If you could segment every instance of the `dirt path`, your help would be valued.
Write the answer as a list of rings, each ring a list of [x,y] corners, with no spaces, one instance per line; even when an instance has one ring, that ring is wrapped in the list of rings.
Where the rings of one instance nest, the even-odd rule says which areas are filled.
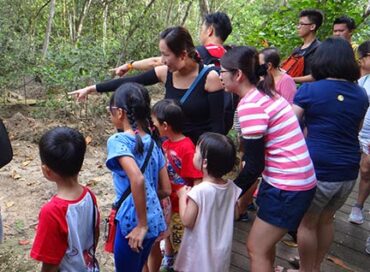
[[[40,170],[40,162],[36,143],[41,135],[47,128],[56,126],[56,121],[44,121],[27,118],[18,112],[11,118],[5,120],[5,124],[10,132],[14,153],[14,158],[12,162],[0,170],[0,204],[4,227],[4,243],[0,245],[0,271],[39,271],[39,264],[31,259],[29,255],[38,219],[39,208],[55,193],[55,184],[45,179]],[[85,136],[90,143],[88,146],[83,167],[80,177],[81,184],[90,186],[97,196],[102,218],[108,215],[114,194],[112,185],[111,176],[104,164],[105,156],[105,141],[112,130],[108,121],[100,124],[76,126],[83,131]],[[113,271],[113,256],[103,252],[102,248],[103,242],[101,236],[97,255],[102,271]],[[75,123],[70,125],[76,127]],[[68,120],[63,123],[68,124]]]

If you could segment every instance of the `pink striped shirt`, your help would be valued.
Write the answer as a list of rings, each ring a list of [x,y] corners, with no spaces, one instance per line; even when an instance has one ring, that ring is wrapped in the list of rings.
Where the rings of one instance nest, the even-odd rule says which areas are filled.
[[[255,90],[243,97],[239,103],[237,110],[242,134],[245,139],[264,137],[265,143],[265,168],[262,174],[263,179],[271,185],[283,190],[296,191],[303,191],[311,189],[316,186],[316,179],[313,165],[309,155],[305,140],[296,117],[289,103],[283,98],[278,96],[274,99],[255,89]]]

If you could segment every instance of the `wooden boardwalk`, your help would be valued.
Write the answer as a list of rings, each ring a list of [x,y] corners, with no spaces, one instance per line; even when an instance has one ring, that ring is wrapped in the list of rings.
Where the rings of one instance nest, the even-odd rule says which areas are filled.
[[[356,225],[352,224],[347,221],[352,206],[356,199],[358,190],[358,182],[346,203],[335,215],[335,228],[334,241],[329,252],[328,258],[336,260],[336,263],[327,259],[323,262],[322,269],[323,272],[341,271],[345,272],[347,271],[366,272],[370,272],[370,255],[366,254],[365,249],[365,243],[368,236],[370,236],[370,199],[366,200],[364,212],[366,219],[362,225]],[[255,216],[255,212],[249,212],[252,219],[250,222],[236,222],[234,229],[234,236],[230,272],[250,271],[250,261],[246,251],[245,241],[251,227],[253,219]],[[286,246],[283,242],[278,242],[276,250],[276,256],[275,265],[279,265],[288,268],[292,268],[288,261],[288,259],[298,255],[297,249]],[[342,265],[336,264],[342,261]],[[286,236],[285,238],[289,240],[289,236]]]

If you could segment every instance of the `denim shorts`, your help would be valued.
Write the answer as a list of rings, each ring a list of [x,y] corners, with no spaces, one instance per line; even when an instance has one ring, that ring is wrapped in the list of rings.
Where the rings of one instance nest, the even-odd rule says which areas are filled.
[[[257,215],[260,219],[272,225],[291,231],[295,231],[298,227],[302,218],[309,207],[314,196],[316,188],[304,191],[287,191],[276,188],[264,181],[262,181],[259,188],[257,199],[257,204],[259,207]]]
[[[308,211],[315,213],[321,213],[324,209],[327,210],[336,211],[341,208],[346,201],[356,183],[356,179],[354,180],[345,181],[337,182],[333,182],[317,181],[317,189],[314,198]]]

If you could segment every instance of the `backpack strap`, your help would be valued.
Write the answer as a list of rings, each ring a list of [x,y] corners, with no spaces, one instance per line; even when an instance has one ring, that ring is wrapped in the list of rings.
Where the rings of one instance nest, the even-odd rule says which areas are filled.
[[[202,69],[199,73],[198,75],[189,88],[183,96],[180,101],[180,104],[184,104],[186,100],[187,100],[191,93],[192,93],[199,82],[201,80],[208,70],[212,69],[211,68],[210,66],[204,65]]]
[[[146,156],[143,164],[140,169],[143,174],[144,174],[145,171],[150,157],[154,147],[154,142],[152,139]],[[112,206],[118,210],[124,201],[131,193],[131,188],[129,185],[128,187],[122,195],[118,202],[115,204]]]

